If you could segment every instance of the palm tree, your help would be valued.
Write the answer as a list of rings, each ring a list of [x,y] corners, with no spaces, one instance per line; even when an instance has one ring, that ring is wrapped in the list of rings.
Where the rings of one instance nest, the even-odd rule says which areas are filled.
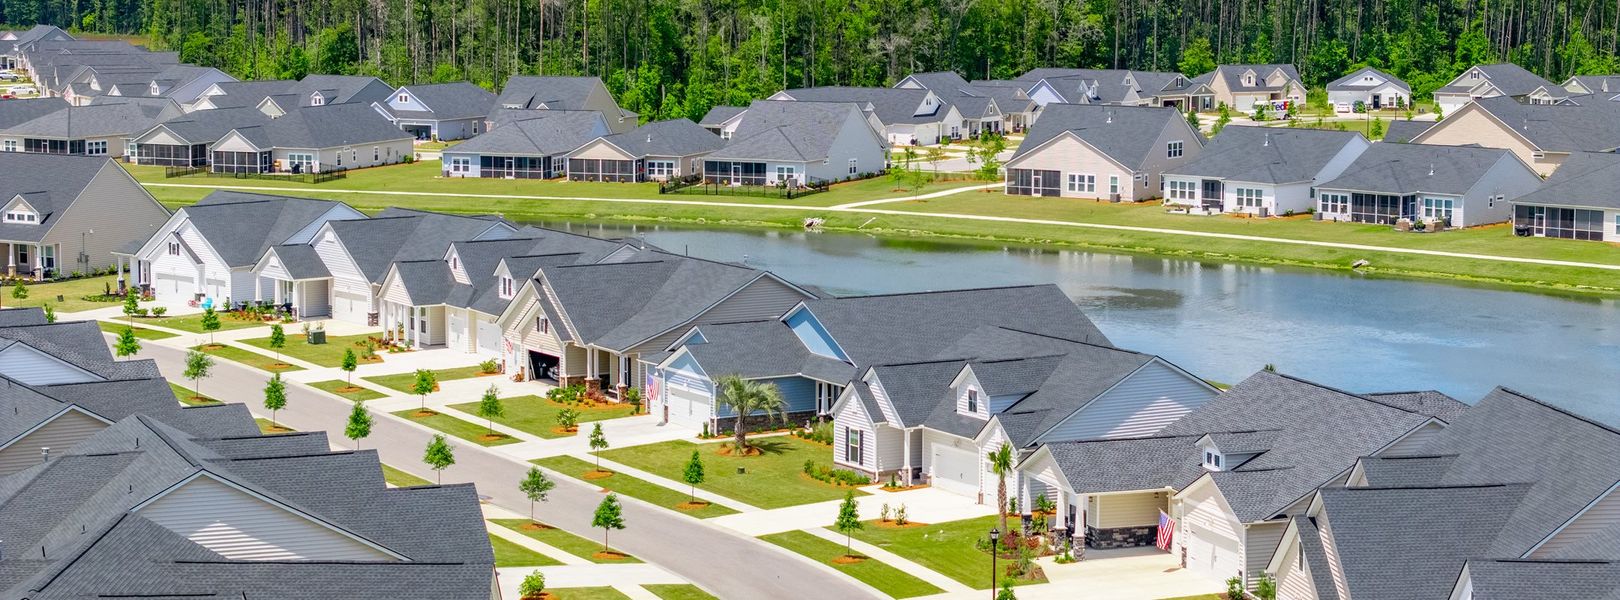
[[[719,378],[716,383],[718,392],[716,400],[718,405],[731,407],[738,415],[734,429],[736,444],[740,456],[748,447],[744,417],[757,412],[762,412],[769,418],[773,419],[785,410],[785,400],[775,384],[746,380],[737,375],[726,375]]]
[[[1010,444],[1004,441],[1001,446],[987,455],[992,472],[997,476],[998,492],[997,513],[999,517],[1000,531],[1007,532],[1007,500],[1006,475],[1012,472],[1014,457],[1014,453]]]

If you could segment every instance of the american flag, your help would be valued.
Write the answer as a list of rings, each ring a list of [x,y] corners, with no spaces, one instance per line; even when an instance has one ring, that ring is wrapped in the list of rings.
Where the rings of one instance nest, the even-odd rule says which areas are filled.
[[[1176,521],[1168,516],[1165,512],[1161,510],[1159,519],[1158,528],[1155,546],[1161,550],[1165,551],[1169,551],[1172,539]]]

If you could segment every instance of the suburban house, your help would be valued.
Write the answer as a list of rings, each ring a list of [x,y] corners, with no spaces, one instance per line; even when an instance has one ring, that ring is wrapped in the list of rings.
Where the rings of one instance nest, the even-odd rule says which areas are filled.
[[[713,432],[732,428],[736,415],[715,403],[716,381],[726,374],[774,384],[786,399],[788,418],[796,422],[818,417],[845,421],[835,427],[836,448],[848,443],[847,427],[860,425],[850,419],[863,414],[861,401],[844,399],[847,386],[874,365],[922,362],[938,359],[940,353],[979,329],[1000,327],[1015,332],[1037,332],[1066,340],[1102,345],[1109,342],[1056,286],[1015,287],[813,299],[749,320],[714,321],[688,330],[663,348],[669,352],[646,356],[650,406],[671,421],[693,429],[706,426]],[[870,473],[894,473],[901,468],[897,458],[879,465],[873,449],[875,431],[868,426],[861,451],[842,460]],[[903,447],[896,428],[883,451],[891,457]],[[834,406],[843,401],[843,417],[836,416]],[[909,446],[915,454],[924,448],[920,442]],[[879,417],[867,413],[867,419],[882,422]],[[1007,306],[1020,306],[1018,311],[1003,310]],[[949,355],[958,358],[968,356],[965,352]]]
[[[1578,95],[1597,94],[1604,98],[1611,98],[1620,93],[1620,76],[1612,75],[1575,75],[1565,80],[1561,86],[1571,94]]]
[[[724,146],[725,140],[686,118],[647,123],[624,133],[603,136],[588,142],[567,154],[567,178],[572,181],[630,182],[662,181],[696,175],[702,172],[702,157]]]
[[[964,116],[932,90],[909,88],[853,87],[835,86],[784,90],[773,95],[768,100],[779,101],[800,101],[830,103],[854,103],[875,122],[890,146],[919,145],[934,145],[946,140],[959,140],[968,130],[963,126]],[[979,114],[974,121],[982,123]],[[1000,122],[999,113],[993,119]]]
[[[622,133],[638,125],[638,114],[620,108],[600,78],[580,76],[513,76],[508,78],[497,100],[495,108],[489,119],[490,131],[509,121],[523,120],[536,115],[531,111],[593,111],[599,113],[610,133]]]
[[[442,346],[499,360],[505,358],[504,335],[496,320],[507,308],[513,295],[508,284],[517,279],[512,273],[533,273],[544,265],[591,264],[637,250],[627,243],[526,226],[503,239],[452,242],[440,258],[393,262],[379,287],[383,313],[399,315],[405,331],[403,343],[415,348]]]
[[[1104,104],[1126,106],[1165,106],[1174,107],[1184,112],[1191,110],[1213,110],[1214,94],[1207,84],[1199,83],[1179,73],[1112,69],[1035,68],[1020,77],[1021,81],[1032,82],[1026,90],[1028,96],[1040,107],[1055,103],[1082,104]]]
[[[15,69],[21,67],[21,48],[25,47],[32,42],[43,40],[48,41],[68,41],[74,39],[69,33],[53,25],[36,25],[29,29],[21,31],[0,31],[0,69]]]
[[[1012,89],[974,86],[954,71],[913,73],[895,84],[895,88],[931,90],[943,100],[953,105],[962,118],[963,131],[970,137],[977,137],[982,131],[1007,132],[1015,122],[1020,132],[1033,108],[1033,102],[1023,95],[1022,89]],[[1015,114],[1011,114],[1001,106],[1004,99]]]
[[[398,87],[385,101],[375,102],[371,105],[387,119],[420,141],[464,139],[479,135],[496,103],[496,95],[468,82],[450,83]]]
[[[213,143],[210,153],[210,170],[223,173],[323,173],[398,163],[414,155],[411,135],[398,129],[366,105],[349,103],[296,108],[259,123],[234,127]]]
[[[1620,183],[1620,154],[1610,153],[1578,152],[1572,154],[1557,171],[1535,190],[1510,200],[1513,206],[1513,226],[1519,235],[1598,241],[1620,242],[1620,198],[1613,192]]]
[[[1329,101],[1337,112],[1353,112],[1358,106],[1364,110],[1374,110],[1394,108],[1404,109],[1411,106],[1411,88],[1407,83],[1381,70],[1371,67],[1363,67],[1325,85]]]
[[[1163,172],[1165,203],[1224,212],[1271,216],[1310,212],[1315,206],[1315,185],[1337,177],[1371,145],[1360,133],[1326,130],[1245,126],[1227,126],[1194,159]]]
[[[441,172],[443,177],[459,177],[519,179],[549,179],[566,175],[568,154],[589,142],[613,133],[599,111],[546,110],[532,112],[525,118],[512,118],[503,125],[442,151]]]
[[[230,82],[220,82],[205,90],[189,109],[196,110],[241,107],[257,107],[269,114],[280,114],[302,107],[352,103],[366,105],[376,102],[385,102],[392,94],[395,88],[374,77],[361,76],[308,74],[301,80],[277,80]]]
[[[399,337],[409,327],[413,334],[427,333],[425,315],[398,311],[384,312],[379,288],[395,262],[441,259],[452,242],[466,240],[503,239],[517,229],[499,217],[449,215],[389,207],[370,219],[329,219],[317,226],[310,237],[266,247],[252,268],[257,286],[251,299],[290,305],[300,317],[328,316],[333,319],[368,326],[380,326]]]
[[[508,372],[518,372],[524,380],[544,380],[563,386],[579,385],[621,399],[624,390],[644,381],[656,383],[643,356],[662,353],[696,325],[770,318],[815,295],[770,273],[740,265],[695,259],[650,248],[587,264],[550,264],[546,261],[520,261],[497,273],[503,295],[511,298],[498,320],[509,349],[505,357]]]
[[[17,152],[51,154],[66,154],[118,158],[126,155],[128,140],[157,123],[181,114],[179,107],[169,100],[120,99],[116,101],[82,106],[62,105],[57,109],[0,130],[0,152]]]
[[[1468,407],[1435,392],[1355,394],[1262,370],[1147,438],[1056,442],[1043,445],[1019,465],[1023,498],[1019,508],[1028,513],[1031,494],[1054,496],[1060,518],[1067,514],[1092,548],[1151,546],[1157,538],[1161,510],[1175,520],[1172,553],[1180,555],[1186,568],[1220,580],[1238,576],[1252,586],[1262,574],[1292,516],[1303,514],[1318,488],[1344,480],[1359,457],[1409,452],[1437,434]]]
[[[1466,561],[1449,596],[1456,600],[1483,600],[1545,593],[1561,597],[1611,600],[1620,596],[1620,562],[1588,559],[1562,560],[1480,559]]]
[[[1339,177],[1316,185],[1316,211],[1318,220],[1395,224],[1403,220],[1447,227],[1465,227],[1507,221],[1512,215],[1511,200],[1537,189],[1543,182],[1532,169],[1511,152],[1500,149],[1408,143],[1379,143],[1371,146],[1351,163]]]
[[[0,102],[0,132],[18,124],[24,123],[68,107],[60,98],[41,97],[39,98],[15,99]]]
[[[1392,120],[1387,126],[1383,138],[1379,141],[1397,143],[1404,143],[1413,141],[1429,129],[1438,124],[1434,121]]]
[[[1225,105],[1238,112],[1249,113],[1254,111],[1257,105],[1264,105],[1271,110],[1281,111],[1285,104],[1300,104],[1306,101],[1306,88],[1295,67],[1290,64],[1240,65],[1218,65],[1214,71],[1195,77],[1191,83],[1207,86],[1216,106]]]
[[[730,140],[748,107],[729,106],[721,105],[710,109],[699,122],[699,125],[724,140]]]
[[[205,167],[212,163],[213,145],[228,133],[239,128],[257,127],[269,122],[272,118],[256,107],[249,106],[195,111],[159,122],[143,132],[138,132],[129,139],[133,149],[127,158],[133,164],[184,167]]]
[[[1000,482],[986,457],[1006,443],[1015,451],[1015,461],[1047,443],[1078,440],[1147,437],[1214,398],[1219,392],[1209,384],[1156,356],[996,326],[981,326],[940,350],[935,360],[870,366],[846,388],[831,411],[835,425],[834,464],[881,479],[892,478],[909,485],[925,481],[936,488],[961,494],[994,505],[1000,484],[1016,495],[1019,481],[1014,472]]]
[[[1420,599],[1497,598],[1474,590],[1455,595],[1460,582],[1472,578],[1467,567],[1479,561],[1620,561],[1620,483],[1620,430],[1505,388],[1498,388],[1411,453],[1360,458],[1342,486],[1326,487],[1315,494],[1307,510],[1291,521],[1267,568],[1279,581],[1279,598],[1288,600],[1393,597]],[[1558,591],[1586,589],[1578,582],[1547,580],[1545,592],[1558,597],[1606,597]],[[1600,582],[1613,589],[1618,579]],[[1401,542],[1421,538],[1422,545]]]
[[[703,175],[706,182],[711,184],[794,186],[856,179],[883,172],[887,163],[887,145],[857,103],[759,100],[752,103],[726,145],[704,157]]]
[[[86,274],[114,265],[114,253],[149,238],[170,218],[170,214],[123,169],[109,159],[102,157],[33,155],[21,153],[0,153],[0,199],[5,203],[0,222],[0,242],[6,255],[5,276],[39,280],[57,278],[71,273]]]
[[[1133,202],[1164,196],[1160,173],[1171,171],[1199,156],[1206,141],[1175,108],[1064,104],[1049,104],[1006,165],[1006,193],[1012,195],[1055,196]]]
[[[1550,175],[1573,152],[1612,152],[1620,148],[1620,103],[1589,94],[1558,104],[1527,104],[1513,98],[1500,96],[1480,99],[1456,111],[1447,113],[1446,118],[1411,140],[1418,143],[1466,146],[1471,145],[1508,149],[1543,176]]]
[[[1486,98],[1507,97],[1523,101],[1539,90],[1546,92],[1556,89],[1560,92],[1568,92],[1559,86],[1515,64],[1509,63],[1475,65],[1432,93],[1439,110],[1448,120],[1470,102]]]
[[[210,297],[217,305],[231,298],[242,300],[257,298],[261,283],[253,268],[271,246],[306,244],[327,221],[366,218],[364,214],[340,202],[216,190],[193,205],[178,209],[140,248],[126,255],[135,266],[136,282],[161,303],[175,305]]]
[[[106,92],[108,96],[157,97],[169,98],[183,106],[189,106],[195,103],[209,87],[222,82],[235,82],[235,78],[215,68],[184,64],[179,64],[168,67],[157,73],[143,86],[116,86]]]

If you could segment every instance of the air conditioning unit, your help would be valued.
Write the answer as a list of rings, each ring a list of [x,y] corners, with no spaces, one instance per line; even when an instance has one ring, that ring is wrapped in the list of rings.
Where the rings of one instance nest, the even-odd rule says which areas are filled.
[[[1109,197],[1110,202],[1116,203],[1121,202],[1121,194],[1117,193],[1112,193]]]

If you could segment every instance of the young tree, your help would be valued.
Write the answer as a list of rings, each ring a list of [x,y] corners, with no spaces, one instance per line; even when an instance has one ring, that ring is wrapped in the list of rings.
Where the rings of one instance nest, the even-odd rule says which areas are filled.
[[[701,459],[699,451],[694,450],[689,460],[684,467],[683,472],[683,481],[687,483],[691,486],[690,499],[695,502],[695,486],[704,482],[705,478],[704,464]]]
[[[579,414],[577,410],[570,408],[564,408],[557,413],[556,418],[558,424],[565,432],[574,430],[577,425]]]
[[[525,477],[520,481],[519,488],[529,500],[531,504],[530,511],[530,520],[534,522],[534,512],[535,502],[546,502],[549,491],[555,487],[555,482],[551,481],[539,468],[531,466]]]
[[[355,442],[355,450],[359,449],[360,440],[369,436],[373,423],[373,418],[369,412],[364,406],[364,401],[357,401],[351,411],[345,429],[345,436]]]
[[[616,529],[621,530],[625,529],[621,506],[615,494],[609,493],[597,508],[592,521],[592,527],[604,528],[604,552],[609,551],[608,536],[610,531]]]
[[[207,377],[214,363],[212,357],[207,354],[197,350],[190,350],[186,356],[185,365],[183,376],[193,381],[194,385],[194,396],[200,398],[200,380]]]
[[[279,373],[275,373],[264,388],[264,407],[272,411],[271,425],[276,427],[276,413],[287,405],[287,399],[285,385],[281,378]]]
[[[358,363],[358,359],[352,348],[346,348],[340,362],[340,369],[346,373],[346,385],[352,387],[352,374],[357,369]]]
[[[589,447],[591,448],[593,455],[596,455],[597,470],[600,471],[600,456],[596,453],[609,447],[603,431],[602,424],[598,421],[594,426],[589,438]]]
[[[44,317],[47,323],[55,323],[57,320],[57,316],[54,308],[51,304],[47,303],[43,305]]]
[[[1017,600],[1013,587],[1013,582],[1011,578],[1002,577],[1000,589],[996,595],[995,600]]]
[[[785,407],[785,400],[776,385],[743,379],[737,375],[726,375],[719,378],[717,385],[720,393],[716,399],[719,405],[731,407],[737,415],[734,430],[736,447],[740,457],[748,447],[745,417],[755,413],[763,413],[770,419],[774,419]]]
[[[21,300],[29,298],[29,291],[20,278],[15,284],[12,290],[11,294],[14,299]]]
[[[433,371],[425,369],[417,369],[415,372],[415,379],[411,391],[421,397],[421,409],[425,410],[425,401],[426,395],[433,392],[437,384],[436,375]]]
[[[455,463],[453,446],[447,443],[445,436],[441,434],[435,434],[426,447],[423,460],[436,474],[439,483],[442,483],[442,471]]]
[[[545,578],[542,572],[538,570],[535,570],[524,577],[519,586],[519,591],[521,599],[536,599],[541,597],[545,587]]]
[[[134,355],[140,351],[141,345],[131,326],[126,326],[119,333],[115,347],[116,354],[120,357],[126,357]]]
[[[133,289],[130,289],[125,292],[125,297],[123,302],[122,311],[126,317],[126,321],[132,322],[133,315],[136,315],[139,309],[139,292]]]
[[[221,328],[221,323],[217,311],[211,306],[204,309],[200,323],[203,330],[209,333],[209,343],[214,344],[214,332]]]
[[[504,408],[499,397],[499,389],[492,384],[484,393],[477,407],[477,412],[478,416],[488,419],[488,434],[494,436],[493,425],[493,418],[504,416]]]
[[[276,360],[280,362],[280,350],[286,346],[286,337],[282,324],[272,324],[269,340],[269,347],[275,351]]]
[[[851,553],[851,536],[853,531],[863,529],[864,525],[859,518],[858,507],[852,490],[850,490],[841,504],[835,525],[837,530],[846,534],[846,553]]]
[[[1004,532],[1008,531],[1006,509],[1007,505],[1006,478],[1012,471],[1015,455],[1010,444],[1004,441],[1000,447],[988,453],[987,458],[992,471],[997,477],[998,502],[997,506],[1003,509],[998,510],[1000,530]]]

